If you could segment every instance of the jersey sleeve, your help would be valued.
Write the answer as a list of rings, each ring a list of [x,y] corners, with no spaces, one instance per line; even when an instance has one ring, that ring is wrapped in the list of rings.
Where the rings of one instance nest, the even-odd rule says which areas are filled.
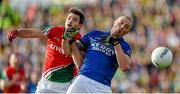
[[[57,30],[56,31],[56,27],[54,26],[50,26],[48,27],[41,28],[42,32],[43,31],[44,36],[50,37],[51,36],[55,35]]]
[[[79,40],[81,44],[81,47],[82,45],[84,49],[85,48],[89,45],[89,40],[92,35],[94,35],[94,34],[93,30],[92,32],[89,32],[85,35]]]
[[[79,40],[81,37],[80,33],[78,32],[74,37],[75,40]]]
[[[49,30],[53,27],[48,26],[50,27],[43,27],[39,28],[43,31],[44,36],[47,36],[49,32]]]
[[[121,45],[121,49],[122,48],[124,53],[128,55],[130,58],[132,54],[132,50],[129,44],[125,41],[123,41]]]

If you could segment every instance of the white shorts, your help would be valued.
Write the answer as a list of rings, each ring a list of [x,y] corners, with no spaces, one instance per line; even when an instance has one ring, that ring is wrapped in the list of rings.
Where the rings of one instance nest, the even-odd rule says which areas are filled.
[[[111,87],[108,86],[100,83],[87,77],[83,75],[81,75],[77,76],[77,77],[71,85],[67,91],[67,93],[65,94],[80,93],[104,93],[109,94],[107,93],[112,93]]]
[[[42,77],[38,83],[37,88],[35,93],[66,93],[66,92],[69,87],[71,83],[71,80],[70,82],[62,83],[53,82],[46,79]]]

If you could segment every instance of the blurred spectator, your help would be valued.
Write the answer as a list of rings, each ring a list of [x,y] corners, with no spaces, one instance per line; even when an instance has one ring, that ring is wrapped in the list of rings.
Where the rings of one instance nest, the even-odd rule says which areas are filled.
[[[39,76],[38,72],[34,71],[32,72],[31,72],[28,83],[27,84],[27,93],[35,93],[37,84],[39,80],[38,77]]]
[[[23,81],[24,81],[25,78],[24,73],[24,69],[20,66],[19,57],[17,53],[11,53],[10,56],[9,61],[9,65],[5,71],[5,80],[4,80],[5,82],[3,84],[3,92],[6,93],[17,93],[21,92],[27,88],[24,88],[24,86],[25,86]]]
[[[0,26],[2,26],[0,28],[4,27],[2,28],[9,28],[13,26],[18,24],[20,21],[20,15],[18,11],[11,9],[13,8],[9,5],[9,1],[7,0],[3,0],[0,4],[1,5],[0,8]]]
[[[3,86],[2,87],[3,84],[3,80],[4,82],[5,78],[1,69],[0,70],[0,93],[4,93],[2,92]]]

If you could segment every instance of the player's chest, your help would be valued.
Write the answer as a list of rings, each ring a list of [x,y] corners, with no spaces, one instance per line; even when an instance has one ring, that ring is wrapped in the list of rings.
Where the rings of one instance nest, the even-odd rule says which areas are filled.
[[[108,35],[96,35],[98,36],[94,36],[90,37],[89,41],[92,48],[94,46],[102,48],[108,48],[113,50],[114,49],[112,45],[109,43],[107,39]]]
[[[55,44],[60,46],[62,41],[62,38],[58,37],[52,37],[54,38],[50,38],[47,40],[47,44]]]

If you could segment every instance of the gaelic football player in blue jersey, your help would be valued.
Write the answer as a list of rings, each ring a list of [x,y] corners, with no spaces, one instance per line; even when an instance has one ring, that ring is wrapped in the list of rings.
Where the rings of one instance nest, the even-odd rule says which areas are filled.
[[[75,63],[79,68],[79,72],[77,77],[69,88],[67,92],[67,94],[76,93],[112,93],[111,87],[111,81],[117,69],[119,68],[123,71],[129,70],[131,61],[130,59],[131,55],[131,50],[130,46],[123,38],[123,36],[127,34],[130,30],[132,26],[132,21],[129,17],[125,16],[120,16],[119,18],[115,20],[113,26],[109,32],[96,31],[92,31],[83,36],[79,41],[74,42],[71,44],[72,54],[73,59]],[[85,54],[83,56],[80,52],[80,48],[84,50]]]

